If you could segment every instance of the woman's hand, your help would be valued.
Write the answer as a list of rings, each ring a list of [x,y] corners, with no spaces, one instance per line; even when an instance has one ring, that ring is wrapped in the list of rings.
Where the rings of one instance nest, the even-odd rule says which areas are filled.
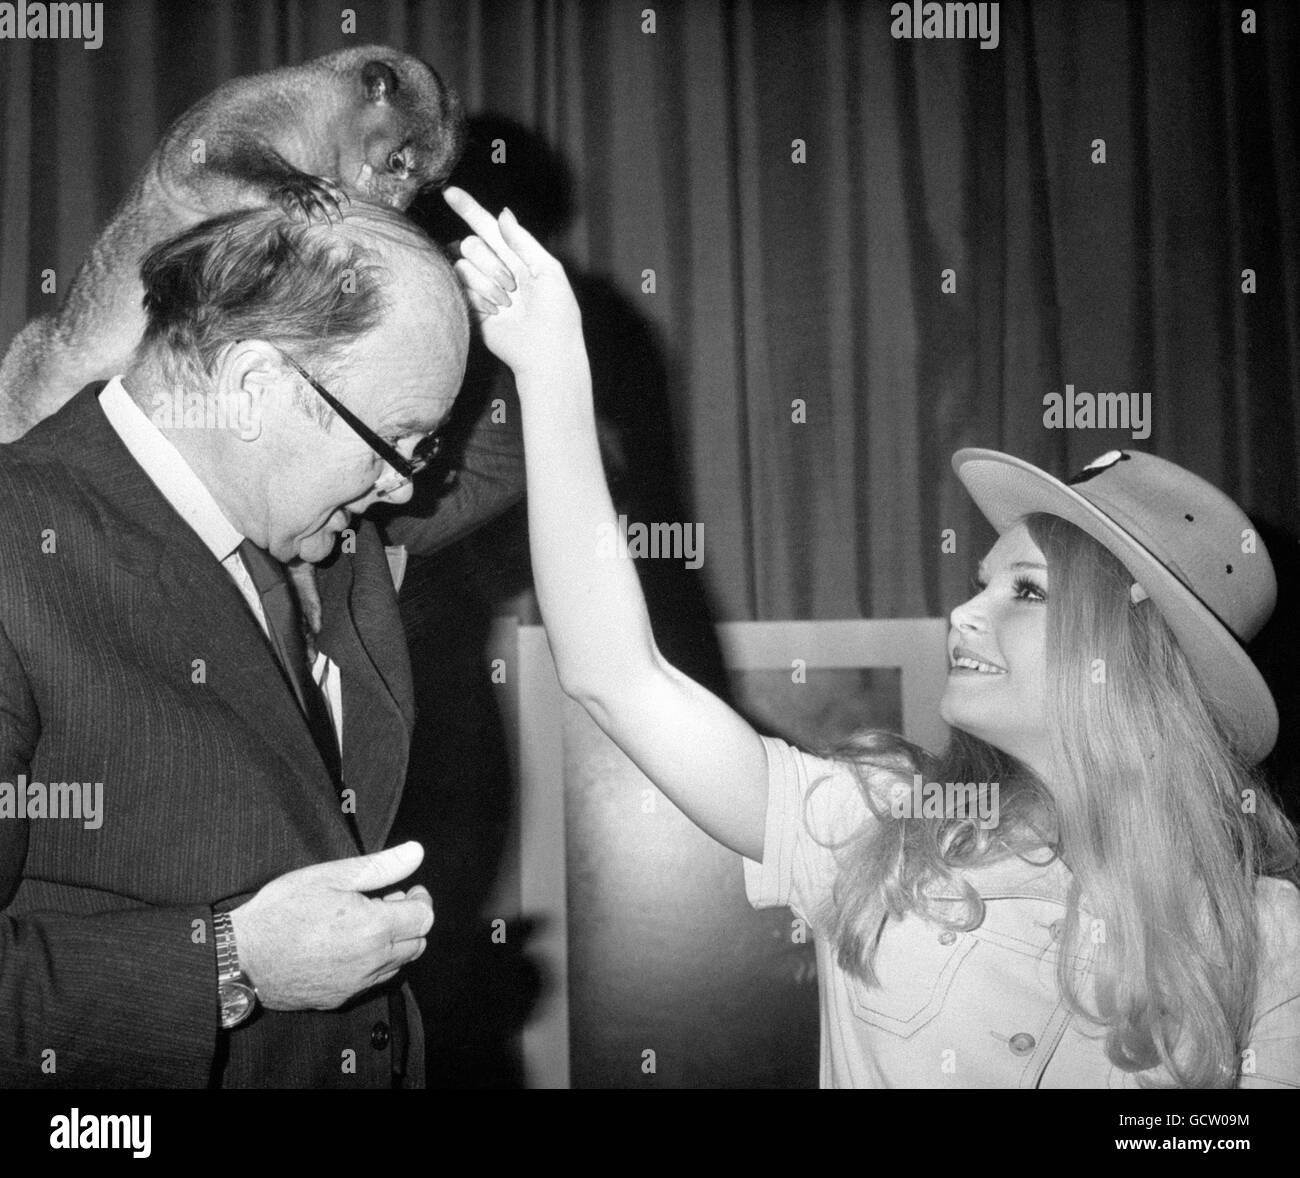
[[[580,312],[561,264],[544,249],[507,209],[496,219],[465,191],[451,186],[443,193],[448,204],[474,232],[460,243],[461,257],[454,266],[490,351],[511,367],[518,381],[539,371],[555,372],[556,365],[584,355]]]

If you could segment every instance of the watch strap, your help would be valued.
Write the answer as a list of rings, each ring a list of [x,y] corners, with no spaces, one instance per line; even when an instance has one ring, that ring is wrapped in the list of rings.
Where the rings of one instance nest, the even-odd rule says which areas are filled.
[[[234,981],[241,981],[247,984],[247,980],[240,970],[232,920],[228,912],[214,913],[213,924],[219,984]]]
[[[240,967],[232,920],[228,912],[216,912],[213,917],[213,928],[218,976],[218,1001],[222,1029],[232,1029],[250,1017],[257,1002],[257,991],[251,980]]]

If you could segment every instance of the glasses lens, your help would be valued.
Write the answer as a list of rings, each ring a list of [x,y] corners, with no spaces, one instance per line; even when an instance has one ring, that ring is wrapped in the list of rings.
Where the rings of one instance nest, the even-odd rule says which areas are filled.
[[[385,497],[405,487],[414,476],[426,468],[437,456],[441,443],[441,437],[436,433],[424,437],[414,448],[411,458],[407,460],[405,474],[391,468],[389,474],[381,478],[375,485],[375,493],[381,497]]]
[[[381,498],[389,496],[403,489],[411,480],[411,478],[394,473],[378,481],[374,488],[374,493]]]
[[[416,469],[422,469],[435,459],[441,447],[441,435],[436,432],[425,437],[415,446],[411,460]]]

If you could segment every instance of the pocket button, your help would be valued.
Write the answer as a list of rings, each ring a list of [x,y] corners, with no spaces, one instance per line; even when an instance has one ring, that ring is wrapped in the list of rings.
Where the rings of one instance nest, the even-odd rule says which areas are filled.
[[[1036,1045],[1036,1039],[1028,1033],[1020,1032],[1010,1038],[1009,1043],[1010,1050],[1016,1055],[1026,1055],[1032,1052]]]

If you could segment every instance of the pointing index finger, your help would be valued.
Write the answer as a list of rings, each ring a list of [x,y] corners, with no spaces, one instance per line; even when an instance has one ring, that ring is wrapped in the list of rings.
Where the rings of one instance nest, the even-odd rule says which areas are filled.
[[[497,220],[465,190],[452,186],[444,190],[444,198],[453,211],[462,218],[475,234],[487,244],[516,276],[527,269],[519,257],[504,240]]]

